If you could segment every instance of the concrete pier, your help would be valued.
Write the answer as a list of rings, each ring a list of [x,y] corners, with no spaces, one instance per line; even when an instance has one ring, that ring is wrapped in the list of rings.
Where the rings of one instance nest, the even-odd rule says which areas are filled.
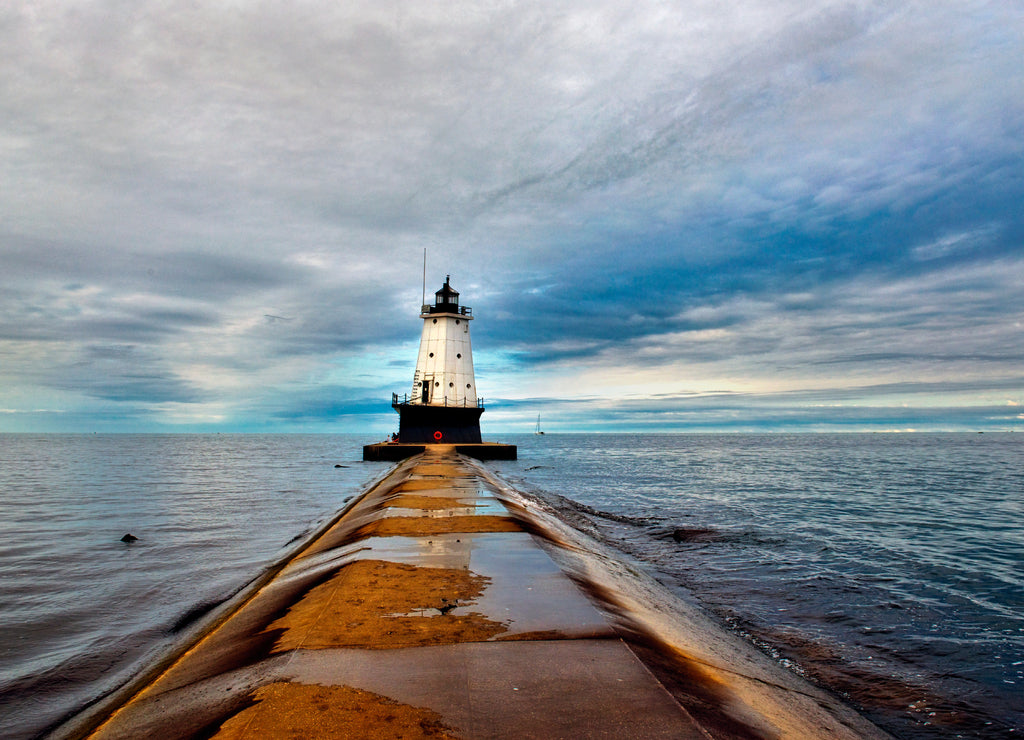
[[[516,500],[505,483],[453,449],[428,445],[426,451],[399,464],[324,530],[207,624],[177,656],[57,733],[62,737],[159,738],[671,738],[884,737],[882,733],[837,701],[704,624],[695,626],[692,646],[666,642],[642,619],[630,621],[628,600],[614,594],[614,567],[601,576],[601,558],[584,559],[580,542]]]

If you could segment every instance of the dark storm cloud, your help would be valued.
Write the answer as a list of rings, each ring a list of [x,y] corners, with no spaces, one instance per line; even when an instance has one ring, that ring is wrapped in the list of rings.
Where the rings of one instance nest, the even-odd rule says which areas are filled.
[[[116,402],[143,402],[148,404],[175,403],[198,403],[209,399],[209,395],[201,392],[189,384],[161,374],[123,372],[119,374],[98,377],[92,373],[84,373],[80,378],[71,373],[66,374],[54,387],[64,390],[76,391],[95,398]]]
[[[119,403],[168,404],[186,404],[199,403],[211,399],[209,395],[196,385],[178,376],[172,363],[145,345],[119,344],[88,344],[46,369],[41,369],[41,382],[55,390],[82,394],[88,398]]]
[[[510,319],[501,323],[501,341],[522,349],[522,359],[540,363],[595,354],[618,343],[644,340],[647,336],[721,329],[742,337],[748,348],[695,346],[681,355],[691,361],[707,350],[726,356],[740,351],[755,352],[772,333],[744,331],[771,318],[793,331],[795,322],[804,322],[805,340],[832,347],[833,357],[820,362],[841,363],[844,357],[860,363],[893,351],[881,342],[901,330],[920,332],[902,337],[898,350],[904,355],[919,354],[922,360],[946,357],[1011,360],[1019,355],[1021,344],[1013,339],[1016,329],[1006,318],[1024,314],[1024,300],[1011,286],[1022,270],[1014,237],[998,233],[963,237],[973,243],[973,249],[922,262],[916,249],[921,242],[908,244],[876,230],[868,242],[876,248],[887,247],[883,256],[856,247],[859,239],[836,245],[786,243],[782,250],[724,259],[712,269],[697,269],[681,260],[679,265],[663,264],[656,271],[628,257],[617,264],[613,259],[577,263],[571,277],[549,285],[541,294],[531,294],[529,283],[521,284],[500,307]],[[925,342],[941,341],[941,331],[951,340],[982,326],[993,330],[958,347],[947,342],[941,347],[926,348]],[[571,348],[560,348],[555,341],[569,335],[577,340]],[[849,343],[854,336],[864,337],[864,348]],[[872,337],[880,342],[873,351],[868,351]],[[800,339],[800,334],[786,336],[790,344]],[[519,321],[525,312],[532,320]]]

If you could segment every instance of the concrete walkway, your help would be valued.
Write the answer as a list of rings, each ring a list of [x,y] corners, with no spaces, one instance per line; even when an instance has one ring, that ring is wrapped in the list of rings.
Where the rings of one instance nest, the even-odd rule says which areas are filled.
[[[637,650],[552,559],[529,515],[499,495],[500,486],[467,460],[440,446],[400,464],[266,581],[206,629],[194,645],[123,698],[98,721],[84,722],[69,735],[102,738],[277,738],[684,738],[781,736],[768,722],[699,722],[638,657]],[[881,736],[865,722],[861,733],[833,721],[824,736]]]

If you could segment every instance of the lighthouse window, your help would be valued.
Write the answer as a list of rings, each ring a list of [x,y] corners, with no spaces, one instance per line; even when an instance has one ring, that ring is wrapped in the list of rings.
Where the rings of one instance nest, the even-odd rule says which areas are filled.
[[[432,358],[434,357],[434,353],[432,351],[430,354],[429,352],[429,357]]]
[[[467,389],[471,388],[471,384],[467,384],[466,387]]]
[[[435,318],[432,323],[435,324],[437,323],[437,319]]]
[[[435,387],[439,387],[440,383],[436,381],[435,383]]]
[[[454,387],[454,383],[452,382],[450,382],[449,385],[450,388],[452,388]]]
[[[455,323],[457,324],[455,325],[459,325],[460,324],[460,320],[456,319]]]
[[[457,355],[457,359],[461,359],[462,356],[461,353],[458,353]]]

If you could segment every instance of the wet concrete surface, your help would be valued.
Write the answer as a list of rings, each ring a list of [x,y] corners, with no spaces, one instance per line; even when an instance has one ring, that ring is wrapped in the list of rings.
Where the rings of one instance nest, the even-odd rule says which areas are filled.
[[[703,657],[699,671],[680,649],[622,618],[621,602],[566,567],[581,544],[569,541],[508,496],[502,483],[476,464],[446,449],[434,449],[397,465],[393,472],[354,502],[340,519],[306,545],[268,581],[254,589],[165,667],[58,732],[61,737],[134,738],[380,737],[531,738],[883,737],[881,733],[833,700],[794,679],[788,686],[762,665],[716,665]],[[710,651],[722,663],[730,653]]]

